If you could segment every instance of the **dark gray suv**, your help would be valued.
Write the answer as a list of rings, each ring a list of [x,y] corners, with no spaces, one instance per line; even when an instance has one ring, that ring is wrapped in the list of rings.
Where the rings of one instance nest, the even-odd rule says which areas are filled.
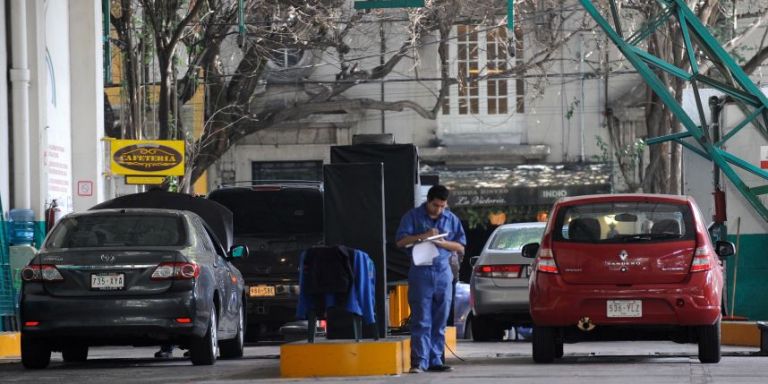
[[[321,183],[308,181],[265,181],[261,182],[248,182],[219,188],[211,192],[208,197],[232,211],[234,216],[234,238],[236,243],[248,245],[250,252],[250,258],[233,261],[242,273],[248,286],[247,309],[248,329],[246,334],[249,340],[281,339],[280,328],[288,323],[295,322],[299,291],[299,256],[303,250],[323,243],[323,189]]]
[[[212,365],[220,354],[224,358],[242,357],[243,350],[245,314],[243,309],[244,285],[242,274],[229,262],[247,254],[247,247],[235,246],[227,253],[207,225],[196,213],[179,210],[131,208],[127,209],[105,209],[67,215],[55,225],[40,251],[21,272],[23,283],[20,302],[22,364],[28,368],[44,368],[49,364],[51,351],[61,351],[65,362],[78,362],[87,360],[89,346],[112,345],[140,346],[172,343],[189,350],[194,365]]]

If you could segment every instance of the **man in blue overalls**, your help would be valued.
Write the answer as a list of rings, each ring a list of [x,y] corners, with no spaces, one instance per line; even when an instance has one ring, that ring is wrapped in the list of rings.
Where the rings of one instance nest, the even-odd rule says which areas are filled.
[[[397,247],[409,247],[408,253],[411,257],[411,265],[408,276],[408,299],[411,311],[410,323],[411,339],[411,366],[410,373],[419,373],[425,371],[443,372],[453,370],[443,362],[445,341],[445,330],[451,302],[452,282],[452,273],[449,260],[452,252],[463,253],[466,242],[465,233],[458,217],[446,209],[449,192],[443,185],[435,185],[428,191],[427,202],[411,210],[403,216],[396,234]],[[424,242],[428,237],[445,234],[442,238],[431,240],[437,250],[437,256],[422,265],[415,265],[411,245]]]

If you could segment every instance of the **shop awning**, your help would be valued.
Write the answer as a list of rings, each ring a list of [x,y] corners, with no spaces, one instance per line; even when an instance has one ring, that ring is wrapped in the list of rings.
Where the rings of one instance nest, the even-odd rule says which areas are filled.
[[[601,163],[590,163],[586,164],[569,163],[565,164],[529,164],[505,167],[501,166],[464,167],[458,166],[422,166],[421,174],[437,174],[440,182],[451,190],[449,205],[453,207],[473,206],[547,205],[562,197],[588,194],[611,193],[611,168],[609,164]]]

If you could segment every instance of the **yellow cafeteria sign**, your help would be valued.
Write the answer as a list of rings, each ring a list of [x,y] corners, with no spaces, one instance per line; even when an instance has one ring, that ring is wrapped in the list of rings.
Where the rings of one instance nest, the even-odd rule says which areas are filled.
[[[184,176],[184,140],[111,140],[110,156],[111,160],[111,173],[121,175],[152,176]]]

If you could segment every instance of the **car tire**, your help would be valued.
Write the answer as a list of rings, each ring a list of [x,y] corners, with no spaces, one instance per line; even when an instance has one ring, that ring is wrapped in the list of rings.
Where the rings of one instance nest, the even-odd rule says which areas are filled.
[[[718,363],[721,358],[721,323],[719,319],[715,324],[706,326],[700,326],[698,329],[698,357],[701,363]]]
[[[557,358],[558,359],[563,357],[564,355],[564,345],[562,341],[556,341],[555,350],[555,358]]]
[[[44,339],[39,339],[27,336],[22,333],[21,338],[21,360],[24,367],[28,369],[41,369],[45,368],[49,365],[51,356],[51,349]]]
[[[193,337],[192,342],[190,344],[190,357],[193,365],[213,365],[218,357],[218,329],[216,311],[214,306],[211,306],[211,313],[206,333],[202,338]]]
[[[474,336],[472,330],[472,322],[473,324],[472,316],[468,316],[464,327],[464,339],[473,340],[474,340]]]
[[[504,329],[492,319],[481,316],[476,316],[472,318],[470,325],[472,329],[473,340],[478,342],[501,341],[504,335]]]
[[[87,360],[89,348],[88,345],[74,344],[76,345],[67,346],[62,349],[62,357],[64,362],[71,363],[75,363],[88,361]]]
[[[547,327],[533,326],[532,349],[532,353],[534,362],[539,363],[550,363],[554,360],[556,353],[556,342],[555,338],[556,328],[552,327]]]
[[[243,307],[240,307],[238,315],[237,333],[233,339],[222,341],[220,345],[221,357],[225,359],[239,358],[243,356],[244,342],[244,338],[245,334],[244,330],[245,318]]]

